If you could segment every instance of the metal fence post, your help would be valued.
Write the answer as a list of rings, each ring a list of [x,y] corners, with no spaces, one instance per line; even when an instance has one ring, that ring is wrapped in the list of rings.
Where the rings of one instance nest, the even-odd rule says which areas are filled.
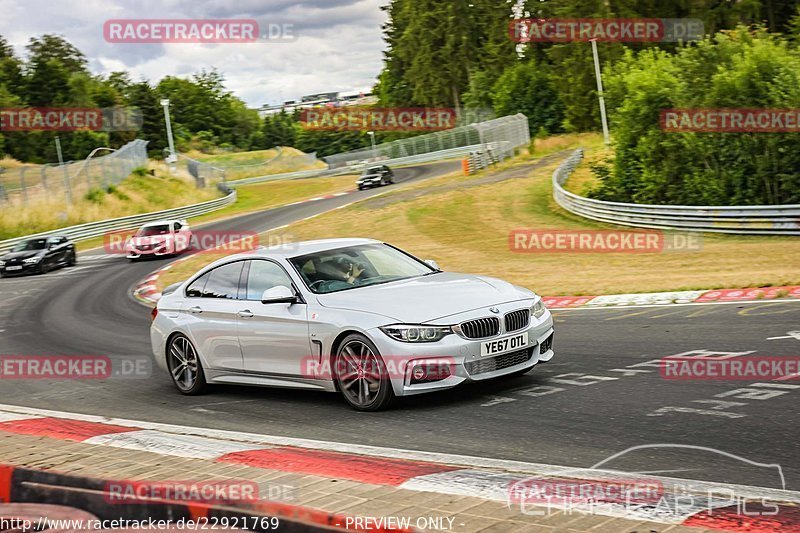
[[[28,204],[28,193],[24,177],[26,169],[26,167],[22,167],[19,174],[20,182],[23,198],[23,204]]]
[[[41,181],[46,192],[47,190],[48,192],[49,188],[47,182],[47,178],[46,171],[47,167],[43,165],[41,168],[40,175]]]

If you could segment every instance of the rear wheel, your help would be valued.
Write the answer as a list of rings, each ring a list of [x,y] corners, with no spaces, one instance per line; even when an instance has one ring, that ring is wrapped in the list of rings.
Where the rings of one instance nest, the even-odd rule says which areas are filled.
[[[335,359],[335,380],[338,388],[349,405],[358,411],[376,411],[387,408],[391,404],[395,397],[385,364],[374,344],[366,337],[360,334],[352,334],[345,338],[338,348]]]
[[[178,390],[184,395],[199,395],[206,389],[206,382],[201,362],[193,345],[186,336],[180,334],[173,337],[170,341],[167,348],[167,365],[173,382]]]
[[[75,266],[77,262],[76,255],[77,254],[73,251],[68,261],[68,266]]]

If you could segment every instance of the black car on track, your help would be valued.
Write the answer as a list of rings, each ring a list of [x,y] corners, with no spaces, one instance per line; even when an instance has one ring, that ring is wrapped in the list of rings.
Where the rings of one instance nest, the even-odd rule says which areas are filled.
[[[386,185],[394,183],[394,173],[387,165],[376,166],[368,167],[363,173],[356,183],[359,190],[362,190],[371,187]]]
[[[18,243],[11,250],[0,256],[0,276],[6,276],[31,273],[45,273],[61,266],[71,266],[76,264],[76,252],[74,244],[65,236],[51,236],[49,237],[33,238]]]

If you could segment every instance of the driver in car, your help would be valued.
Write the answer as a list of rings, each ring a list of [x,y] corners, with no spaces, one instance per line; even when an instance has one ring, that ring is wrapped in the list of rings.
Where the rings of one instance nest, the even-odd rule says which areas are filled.
[[[364,266],[354,262],[349,262],[349,269],[346,271],[344,271],[344,281],[353,286],[357,280],[361,275],[364,271],[365,267]]]

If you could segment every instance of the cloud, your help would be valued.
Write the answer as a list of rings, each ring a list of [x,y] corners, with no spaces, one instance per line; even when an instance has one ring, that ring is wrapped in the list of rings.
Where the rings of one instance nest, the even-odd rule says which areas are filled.
[[[30,38],[47,33],[62,34],[88,57],[90,70],[99,75],[119,70],[128,70],[135,80],[143,78],[156,82],[167,75],[188,76],[203,69],[217,68],[225,77],[227,87],[252,107],[296,99],[303,95],[331,91],[359,91],[372,87],[381,68],[383,45],[381,30],[386,15],[379,7],[388,0],[313,0],[305,1],[271,0],[164,0],[118,1],[114,6],[103,0],[28,0],[24,2],[0,0],[0,32],[22,56]],[[189,19],[255,19],[263,27],[268,24],[291,24],[296,37],[294,41],[232,44],[114,44],[104,41],[102,24],[109,19]]]

